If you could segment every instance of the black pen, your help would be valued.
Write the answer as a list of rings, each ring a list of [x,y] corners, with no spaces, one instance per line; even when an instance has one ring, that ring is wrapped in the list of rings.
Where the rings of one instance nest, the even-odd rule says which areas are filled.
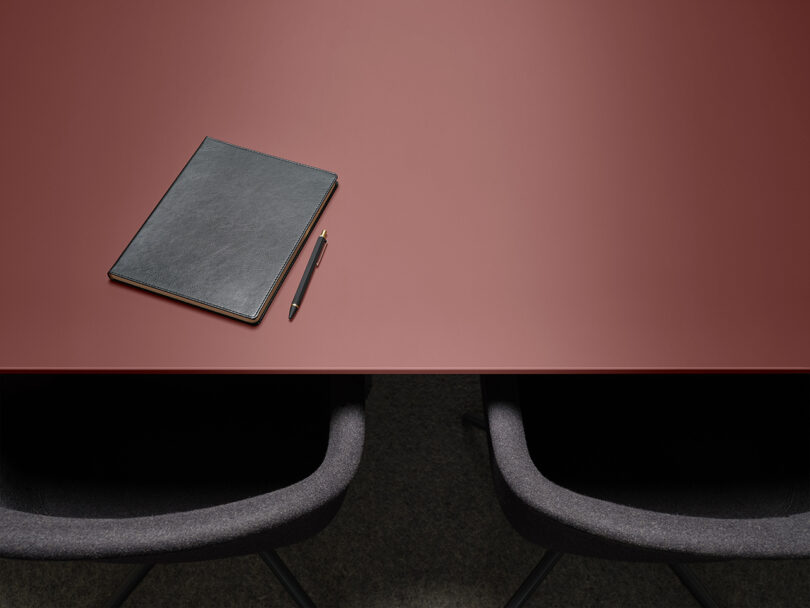
[[[324,248],[327,243],[326,238],[327,232],[325,229],[318,238],[311,256],[305,270],[291,306],[289,314],[289,318],[291,321],[298,310],[315,268],[320,262],[320,258]]]

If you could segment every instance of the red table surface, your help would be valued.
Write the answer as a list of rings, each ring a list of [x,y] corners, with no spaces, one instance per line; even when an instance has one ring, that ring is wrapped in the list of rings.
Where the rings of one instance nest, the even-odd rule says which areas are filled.
[[[4,2],[0,9],[2,157],[0,164],[0,371],[502,372],[810,369],[810,2],[615,1],[431,2],[111,2],[53,3]],[[288,322],[288,308],[314,242],[310,239],[262,323],[255,327],[108,280],[107,272],[205,135],[336,172],[340,186],[315,230],[329,230],[329,246],[296,320]]]

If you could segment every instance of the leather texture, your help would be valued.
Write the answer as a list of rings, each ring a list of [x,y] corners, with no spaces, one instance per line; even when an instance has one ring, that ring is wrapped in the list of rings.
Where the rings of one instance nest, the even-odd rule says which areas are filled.
[[[336,185],[337,174],[246,149],[207,136],[109,272],[110,277],[231,316],[250,323],[258,323]]]

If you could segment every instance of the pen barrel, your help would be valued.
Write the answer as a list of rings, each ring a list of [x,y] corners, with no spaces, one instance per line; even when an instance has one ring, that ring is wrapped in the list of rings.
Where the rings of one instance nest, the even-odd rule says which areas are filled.
[[[311,278],[322,251],[326,243],[326,239],[322,237],[318,237],[315,247],[305,269],[303,276],[293,300],[294,304],[300,304]]]

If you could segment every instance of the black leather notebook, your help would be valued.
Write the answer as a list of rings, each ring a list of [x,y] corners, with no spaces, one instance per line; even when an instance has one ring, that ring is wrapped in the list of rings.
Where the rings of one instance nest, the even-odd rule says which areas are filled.
[[[336,174],[206,137],[108,273],[110,278],[250,323],[259,323],[337,185]]]

